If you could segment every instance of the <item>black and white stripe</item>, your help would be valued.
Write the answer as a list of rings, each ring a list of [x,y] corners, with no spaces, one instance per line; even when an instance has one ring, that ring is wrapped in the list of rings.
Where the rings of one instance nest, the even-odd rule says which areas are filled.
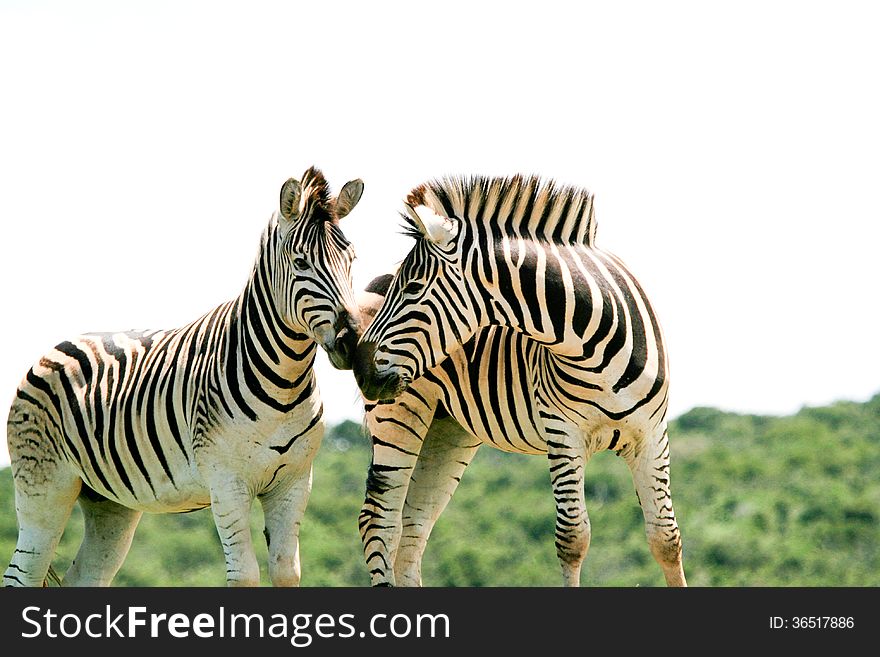
[[[269,573],[275,584],[296,584],[299,577],[297,534],[310,489],[311,461],[323,435],[322,408],[312,365],[319,343],[338,367],[349,367],[360,326],[351,284],[352,248],[337,223],[355,206],[363,189],[360,181],[349,182],[334,199],[321,172],[311,167],[300,181],[290,179],[282,188],[279,212],[274,213],[262,236],[255,265],[241,295],[178,329],[86,334],[56,345],[29,370],[17,391],[7,423],[20,529],[16,551],[3,579],[7,585],[41,584],[73,504],[79,497],[86,519],[86,534],[78,556],[65,577],[64,584],[108,584],[122,563],[141,512],[184,512],[211,505],[227,562],[227,581],[231,584],[258,584],[259,574],[250,540],[249,509],[254,496],[262,501],[271,542]]]
[[[668,365],[659,323],[639,283],[619,259],[595,246],[596,225],[591,194],[582,188],[562,187],[534,178],[452,178],[419,186],[407,197],[405,219],[416,242],[394,277],[373,285],[375,317],[359,343],[354,370],[367,402],[367,425],[373,437],[373,463],[360,525],[373,584],[419,584],[421,555],[432,528],[479,445],[485,443],[506,451],[548,455],[557,512],[556,543],[565,583],[576,586],[591,534],[583,496],[583,469],[592,453],[612,449],[629,464],[644,513],[649,543],[670,584],[684,584],[680,536],[669,494],[669,455],[666,423]]]

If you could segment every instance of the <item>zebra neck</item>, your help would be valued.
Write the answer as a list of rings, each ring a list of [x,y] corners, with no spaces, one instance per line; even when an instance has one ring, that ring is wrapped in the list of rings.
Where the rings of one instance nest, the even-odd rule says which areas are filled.
[[[267,287],[261,284],[259,275],[254,275],[236,302],[236,312],[232,313],[229,329],[230,344],[228,350],[236,356],[226,361],[240,369],[242,378],[251,394],[270,406],[288,403],[298,398],[313,386],[312,368],[317,344],[309,337],[290,328],[283,320]]]

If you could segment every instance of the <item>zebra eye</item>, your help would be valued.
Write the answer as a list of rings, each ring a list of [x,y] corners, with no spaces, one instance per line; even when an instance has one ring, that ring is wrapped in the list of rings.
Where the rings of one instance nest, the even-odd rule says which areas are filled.
[[[407,294],[417,294],[424,288],[424,284],[419,281],[411,281],[404,288],[403,292]]]
[[[298,257],[293,259],[293,265],[297,270],[302,271],[309,269],[309,263],[304,258]]]

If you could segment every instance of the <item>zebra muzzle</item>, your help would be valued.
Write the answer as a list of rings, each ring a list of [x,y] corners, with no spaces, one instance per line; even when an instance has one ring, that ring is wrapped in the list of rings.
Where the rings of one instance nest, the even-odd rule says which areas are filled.
[[[338,369],[345,370],[352,368],[352,361],[358,338],[357,332],[349,327],[344,327],[336,334],[334,343],[332,348],[327,348],[327,353],[330,361],[333,366]]]
[[[410,383],[402,379],[399,373],[393,369],[377,370],[375,360],[376,344],[372,342],[361,342],[357,346],[352,365],[356,381],[365,399],[373,401],[378,400],[390,400],[400,395]]]
[[[352,368],[352,361],[360,334],[359,325],[347,312],[341,312],[334,326],[326,324],[315,330],[315,336],[317,341],[325,350],[331,363],[335,368],[345,370]]]

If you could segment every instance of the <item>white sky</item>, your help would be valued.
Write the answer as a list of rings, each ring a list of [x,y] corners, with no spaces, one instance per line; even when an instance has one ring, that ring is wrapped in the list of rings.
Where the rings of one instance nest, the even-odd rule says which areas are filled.
[[[276,206],[281,183],[313,163],[322,168],[337,191],[346,180],[361,176],[366,186],[362,203],[342,225],[359,254],[354,277],[359,287],[403,257],[410,241],[398,235],[398,210],[408,189],[426,179],[450,173],[537,173],[590,188],[596,195],[600,245],[625,259],[651,296],[667,336],[672,370],[672,416],[699,404],[746,412],[789,413],[803,405],[869,397],[880,390],[879,305],[877,301],[880,193],[880,10],[856,3],[715,3],[457,2],[33,2],[0,0],[0,291],[4,308],[0,344],[0,399],[10,400],[26,369],[54,343],[85,331],[178,327],[238,293],[248,277],[263,226]],[[335,373],[321,354],[319,376],[329,421],[361,417],[352,373]],[[2,439],[0,464],[9,462]]]

